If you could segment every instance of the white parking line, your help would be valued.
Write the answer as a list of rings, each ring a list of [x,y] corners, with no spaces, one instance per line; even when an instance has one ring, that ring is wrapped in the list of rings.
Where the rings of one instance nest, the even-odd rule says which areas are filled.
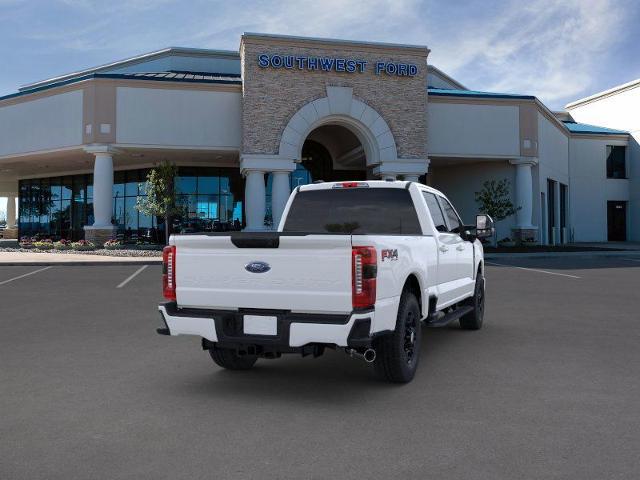
[[[547,274],[567,277],[571,278],[580,279],[581,277],[573,275],[554,272],[543,270],[529,268],[511,265],[491,262],[486,261],[485,263],[489,265],[504,266],[524,270]]]
[[[16,280],[35,274],[49,269],[53,267],[52,266],[48,266],[43,268],[21,275],[13,278],[0,282],[0,286]]]
[[[123,287],[134,278],[144,270],[148,267],[148,265],[144,265],[137,270],[117,286],[118,289]]]

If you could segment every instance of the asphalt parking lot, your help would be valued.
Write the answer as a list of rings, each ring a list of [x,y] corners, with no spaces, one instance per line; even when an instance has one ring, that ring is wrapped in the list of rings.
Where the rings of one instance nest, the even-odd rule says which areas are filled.
[[[87,266],[0,267],[0,479],[348,478],[527,479],[555,478],[588,479],[637,478],[640,471],[640,259],[567,257],[556,259],[517,259],[494,261],[487,268],[487,306],[484,329],[475,333],[454,327],[425,330],[421,363],[414,382],[403,387],[378,381],[369,366],[337,350],[317,359],[289,356],[275,361],[261,360],[250,372],[227,372],[216,367],[194,337],[158,337],[156,304],[160,299],[160,266]]]

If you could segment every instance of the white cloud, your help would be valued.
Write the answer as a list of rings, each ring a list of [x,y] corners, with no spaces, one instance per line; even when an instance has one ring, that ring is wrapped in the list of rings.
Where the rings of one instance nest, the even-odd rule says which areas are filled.
[[[526,3],[513,2],[507,6],[501,14],[492,20],[474,22],[468,19],[460,33],[461,40],[448,38],[446,42],[437,42],[433,45],[434,53],[433,59],[444,69],[460,76],[472,88],[530,94],[534,94],[557,107],[564,100],[580,96],[594,84],[594,73],[599,54],[606,56],[607,50],[613,48],[620,38],[625,20],[625,8],[621,3],[610,0],[567,0],[560,2],[549,0],[539,0]]]

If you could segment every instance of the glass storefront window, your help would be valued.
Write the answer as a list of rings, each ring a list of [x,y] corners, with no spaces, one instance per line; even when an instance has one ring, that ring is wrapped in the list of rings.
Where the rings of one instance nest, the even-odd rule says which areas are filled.
[[[84,237],[83,227],[94,223],[92,174],[40,179],[21,180],[19,188],[20,195],[19,226],[21,236],[39,236],[56,240],[61,238],[77,240]],[[201,168],[192,167],[180,169],[175,181],[176,188],[181,193],[177,203],[184,208],[184,214],[173,220],[173,231],[215,231],[238,230],[242,228],[243,212],[244,182],[237,168]],[[149,170],[114,171],[113,204],[113,222],[117,229],[117,238],[129,242],[141,241],[154,243],[163,241],[163,220],[142,214],[136,208],[138,198],[145,195],[145,181]]]
[[[175,189],[178,194],[192,194],[196,193],[197,189],[197,177],[193,176],[178,176],[175,180]]]
[[[61,199],[64,200],[70,200],[72,197],[72,177],[64,177],[63,179],[62,177],[61,194]]]
[[[137,202],[137,196],[133,197],[125,197],[125,223],[127,232],[138,229],[138,212],[135,207]]]
[[[114,198],[124,198],[125,194],[125,185],[124,187],[125,179],[125,172],[121,171],[114,172],[113,193]]]
[[[125,220],[124,201],[124,197],[114,197],[113,202],[113,223],[117,228],[119,233],[123,232],[125,228]]]
[[[219,231],[238,230],[242,228],[244,187],[244,183],[237,169],[227,168],[179,168],[179,175],[176,179],[176,188],[180,194],[178,202],[185,213],[179,218],[174,219],[173,230],[178,232]]]
[[[198,189],[198,193],[203,194],[219,194],[219,181],[218,177],[198,177],[198,183],[197,187]]]

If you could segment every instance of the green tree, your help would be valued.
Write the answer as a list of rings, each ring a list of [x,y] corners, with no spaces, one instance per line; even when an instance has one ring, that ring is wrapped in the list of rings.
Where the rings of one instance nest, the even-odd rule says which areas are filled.
[[[168,161],[163,161],[148,173],[146,181],[146,185],[140,185],[145,189],[146,196],[138,196],[136,209],[146,215],[163,217],[165,225],[165,237],[167,244],[169,238],[171,217],[182,213],[182,209],[177,205],[174,179],[178,172],[177,166]]]
[[[506,178],[498,181],[494,180],[485,181],[481,190],[475,193],[475,200],[479,207],[481,213],[485,213],[492,217],[495,222],[503,220],[517,212],[522,207],[515,207],[511,201],[510,188],[510,183]]]

